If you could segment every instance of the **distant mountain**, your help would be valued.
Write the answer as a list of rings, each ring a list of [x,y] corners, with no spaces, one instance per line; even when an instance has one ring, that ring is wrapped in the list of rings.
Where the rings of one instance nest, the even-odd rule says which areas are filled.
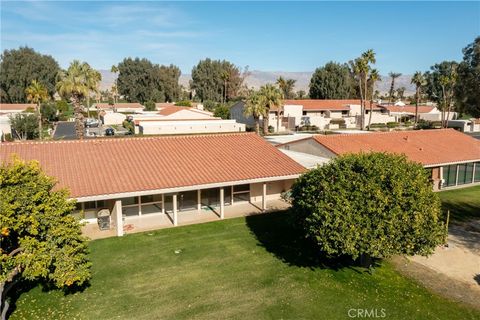
[[[275,83],[276,79],[281,76],[287,78],[296,80],[295,91],[303,90],[307,92],[311,77],[313,72],[294,72],[272,71],[266,71],[252,70],[246,79],[246,83],[248,87],[258,88],[263,85],[269,83]],[[415,86],[410,83],[411,75],[403,75],[396,79],[395,84],[395,88],[406,87],[406,95],[412,95],[415,91]],[[100,85],[101,90],[110,89],[115,80],[115,75],[108,70],[98,70],[102,75],[102,81]],[[384,94],[389,92],[391,80],[387,75],[381,77],[381,81],[376,84],[377,90]],[[182,74],[178,82],[186,88],[188,89],[191,78],[191,74]]]

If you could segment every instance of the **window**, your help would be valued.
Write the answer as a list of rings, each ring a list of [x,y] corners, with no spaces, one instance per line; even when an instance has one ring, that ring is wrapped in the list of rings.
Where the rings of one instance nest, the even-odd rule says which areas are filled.
[[[235,185],[233,190],[234,193],[241,192],[249,191],[250,190],[250,186],[249,184],[245,184],[243,185]]]
[[[449,166],[444,166],[443,169],[443,176],[444,182],[443,186],[445,187],[451,186],[455,186],[456,184],[457,165],[451,165]]]
[[[138,197],[130,197],[128,198],[124,198],[120,199],[122,202],[122,206],[128,206],[137,205],[138,203]]]
[[[84,210],[94,209],[96,208],[96,204],[95,201],[88,201],[90,202],[85,202],[84,205]]]
[[[237,185],[233,187],[233,202],[236,203],[234,202],[250,201],[250,186],[249,184],[245,184],[243,185]]]
[[[155,195],[151,195],[141,196],[141,202],[142,204],[151,203],[162,202],[162,196],[161,194],[157,194]]]
[[[179,193],[177,197],[178,201],[178,207],[179,211],[182,211],[193,210],[197,208],[197,199],[198,195],[196,189],[195,191],[191,191],[183,192]]]
[[[475,164],[474,181],[475,182],[480,182],[480,162],[476,162]]]
[[[306,116],[307,114],[306,110],[305,112],[304,110],[302,113],[303,116]]]

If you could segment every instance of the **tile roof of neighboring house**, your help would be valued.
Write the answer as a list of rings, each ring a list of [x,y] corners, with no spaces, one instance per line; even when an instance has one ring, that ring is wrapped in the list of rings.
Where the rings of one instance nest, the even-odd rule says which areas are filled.
[[[116,109],[123,108],[140,109],[144,109],[144,106],[139,103],[117,103],[113,105],[111,105],[107,103],[97,103],[96,106],[97,108],[102,109],[109,109],[118,108]]]
[[[207,184],[296,175],[304,172],[304,168],[254,133],[235,133],[231,134],[197,135],[158,137],[94,139],[90,140],[6,143],[0,147],[0,162],[9,161],[13,153],[26,160],[37,159],[47,174],[56,178],[60,187],[69,187],[72,197],[80,197],[162,189]]]
[[[158,114],[165,116],[167,116],[184,110],[202,114],[207,115],[214,116],[211,112],[200,110],[191,107],[177,106],[176,106],[172,105],[174,106],[169,106],[163,107],[159,110]]]
[[[161,109],[162,108],[173,106],[175,106],[175,104],[174,103],[164,102],[162,103],[155,103],[155,106],[157,110]]]
[[[336,154],[340,154],[364,152],[387,152],[391,153],[404,154],[411,160],[427,165],[443,164],[475,160],[480,160],[480,140],[474,138],[452,129],[440,129],[436,130],[427,130],[405,131],[384,132],[365,134],[315,135],[313,139],[331,151]]]
[[[17,111],[24,111],[28,108],[32,108],[35,109],[37,105],[33,104],[16,104],[0,103],[0,111],[14,110]]]
[[[415,114],[415,107],[414,105],[396,106],[389,106],[385,105],[381,107],[391,112],[404,113],[408,113]],[[433,106],[419,106],[418,108],[418,112],[421,113],[428,113],[435,109],[435,107]]]
[[[350,100],[346,99],[342,100],[316,99],[304,99],[302,100],[284,100],[284,105],[302,105],[304,110],[350,110],[349,105],[360,105],[360,100]]]

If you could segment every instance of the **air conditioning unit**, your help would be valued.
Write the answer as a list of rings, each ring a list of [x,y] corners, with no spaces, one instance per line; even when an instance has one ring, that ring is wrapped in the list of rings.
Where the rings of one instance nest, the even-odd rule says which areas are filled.
[[[97,222],[100,230],[109,230],[110,228],[111,223],[110,218],[110,211],[107,209],[102,209],[97,212]]]

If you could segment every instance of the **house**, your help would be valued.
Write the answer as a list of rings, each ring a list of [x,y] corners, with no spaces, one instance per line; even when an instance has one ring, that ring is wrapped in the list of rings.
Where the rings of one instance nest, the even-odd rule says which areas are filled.
[[[435,190],[466,186],[480,183],[480,141],[453,129],[400,131],[365,134],[333,135],[316,135],[312,137],[283,144],[276,147],[284,150],[304,153],[316,156],[320,159],[326,158],[331,159],[339,155],[348,153],[371,152],[382,152],[404,154],[411,160],[420,163],[430,171],[431,177]]]
[[[402,119],[406,119],[410,120],[414,119],[416,110],[416,105],[380,105],[379,107],[387,111],[390,116],[394,117],[394,121],[398,122]],[[441,111],[437,107],[429,105],[418,105],[418,118],[428,121],[441,121]],[[450,112],[450,119],[455,119],[458,115],[454,112]]]
[[[469,133],[480,132],[480,119],[471,118],[473,119],[465,120],[449,120],[447,126],[450,128],[454,128],[462,132]]]
[[[145,107],[139,103],[116,103],[112,105],[107,103],[97,103],[93,105],[94,109],[98,110],[98,111],[102,110],[109,111],[124,113],[138,113],[144,110]]]
[[[3,141],[6,134],[12,134],[10,122],[10,116],[20,113],[36,110],[37,106],[36,104],[14,104],[0,103],[0,141]]]
[[[175,136],[59,141],[6,143],[0,148],[0,162],[11,161],[14,154],[25,160],[37,160],[44,171],[58,181],[57,188],[69,188],[71,198],[78,200],[77,212],[90,224],[85,227],[100,233],[96,224],[99,211],[105,208],[113,230],[105,230],[106,235],[123,235],[124,230],[144,230],[202,221],[207,217],[222,219],[233,214],[244,215],[254,211],[265,210],[272,204],[280,201],[281,194],[289,189],[296,178],[306,169],[254,133],[231,133],[229,134]]]
[[[186,107],[171,105],[168,106],[162,105],[157,112],[144,112],[140,114],[133,115],[133,119],[136,127],[136,133],[145,134],[187,134],[210,133],[233,132],[240,132],[245,131],[245,125],[232,120],[225,120],[214,116],[211,112],[190,107]]]
[[[277,130],[277,108],[272,108],[269,113],[269,125],[273,127],[274,131],[291,131],[303,126],[316,126],[319,130],[346,128],[358,128],[360,123],[361,109],[360,100],[350,100],[304,99],[302,100],[284,100],[281,110],[280,129]],[[230,109],[230,117],[238,122],[243,123],[252,128],[254,124],[253,117],[244,115],[245,106],[245,102],[238,102]],[[393,117],[389,116],[387,112],[375,104],[372,107],[372,123],[385,123],[394,121]],[[365,113],[366,123],[370,116],[369,102],[367,106]]]

